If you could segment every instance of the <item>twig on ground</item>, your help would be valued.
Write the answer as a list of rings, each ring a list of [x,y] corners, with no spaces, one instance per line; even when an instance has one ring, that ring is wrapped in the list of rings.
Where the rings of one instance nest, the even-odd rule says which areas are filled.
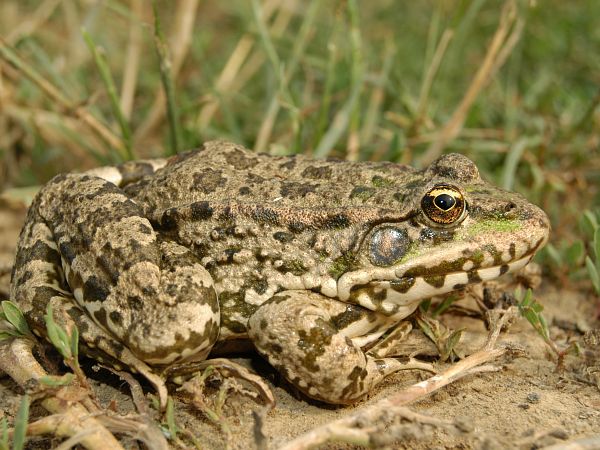
[[[101,450],[107,448],[118,450],[123,448],[114,436],[95,418],[91,416],[90,412],[94,411],[93,402],[72,402],[54,396],[43,399],[41,405],[54,416],[42,419],[43,422],[30,424],[27,429],[38,430],[34,434],[41,432],[50,433],[60,437],[72,437],[78,435],[77,442],[86,448],[93,450]],[[34,380],[38,381],[48,375],[33,356],[32,351],[33,343],[29,339],[15,338],[0,343],[0,370],[4,371],[18,384],[24,389]],[[68,385],[65,389],[72,389]]]

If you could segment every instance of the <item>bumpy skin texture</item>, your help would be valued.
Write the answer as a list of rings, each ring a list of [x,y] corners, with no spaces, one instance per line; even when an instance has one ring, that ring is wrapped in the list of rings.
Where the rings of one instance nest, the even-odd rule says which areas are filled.
[[[332,403],[350,403],[361,397],[388,374],[406,367],[393,358],[377,358],[362,351],[413,312],[421,300],[514,270],[526,264],[547,239],[549,227],[545,213],[519,196],[483,182],[474,163],[459,154],[445,155],[422,172],[401,164],[313,160],[302,156],[278,157],[252,153],[230,142],[209,142],[200,149],[165,160],[140,162],[55,177],[37,194],[21,235],[10,292],[38,334],[45,334],[43,316],[50,302],[58,321],[79,326],[85,351],[95,357],[146,372],[160,372],[170,365],[206,359],[213,346],[250,339],[271,364],[307,395]]]

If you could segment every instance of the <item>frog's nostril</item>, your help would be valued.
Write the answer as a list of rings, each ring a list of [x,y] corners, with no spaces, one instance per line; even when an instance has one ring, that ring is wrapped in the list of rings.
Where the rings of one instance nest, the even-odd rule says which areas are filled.
[[[510,202],[506,204],[504,210],[505,208],[505,212],[509,212],[516,208],[516,204],[514,202]]]

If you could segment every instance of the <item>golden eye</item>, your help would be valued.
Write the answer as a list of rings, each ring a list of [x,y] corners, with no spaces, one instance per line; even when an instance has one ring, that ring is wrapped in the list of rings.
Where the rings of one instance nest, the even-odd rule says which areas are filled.
[[[424,195],[421,201],[421,207],[425,215],[432,221],[437,224],[444,225],[451,225],[463,219],[466,208],[466,203],[462,194],[456,187],[444,184],[440,184],[435,186]]]

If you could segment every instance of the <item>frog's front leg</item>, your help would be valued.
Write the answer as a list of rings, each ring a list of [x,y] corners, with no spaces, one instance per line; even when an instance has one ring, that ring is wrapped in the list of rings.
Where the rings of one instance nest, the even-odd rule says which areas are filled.
[[[219,308],[211,277],[193,254],[185,247],[161,238],[143,215],[141,207],[129,199],[119,187],[96,176],[71,174],[57,176],[42,189],[34,201],[19,245],[13,283],[13,297],[30,317],[41,318],[49,301],[62,299],[67,303],[73,297],[90,318],[113,338],[116,347],[124,345],[139,359],[150,364],[167,364],[184,359],[204,359],[219,335]],[[49,275],[42,274],[39,269],[44,269]]]
[[[411,362],[407,364],[393,358],[377,358],[361,350],[362,334],[380,334],[391,326],[388,319],[374,312],[352,305],[352,311],[348,314],[348,305],[316,293],[305,291],[284,291],[275,296],[257,310],[249,320],[249,336],[260,353],[293,384],[310,397],[330,403],[347,404],[354,402],[366,394],[386,376],[399,370],[419,368],[430,369],[430,365]]]

